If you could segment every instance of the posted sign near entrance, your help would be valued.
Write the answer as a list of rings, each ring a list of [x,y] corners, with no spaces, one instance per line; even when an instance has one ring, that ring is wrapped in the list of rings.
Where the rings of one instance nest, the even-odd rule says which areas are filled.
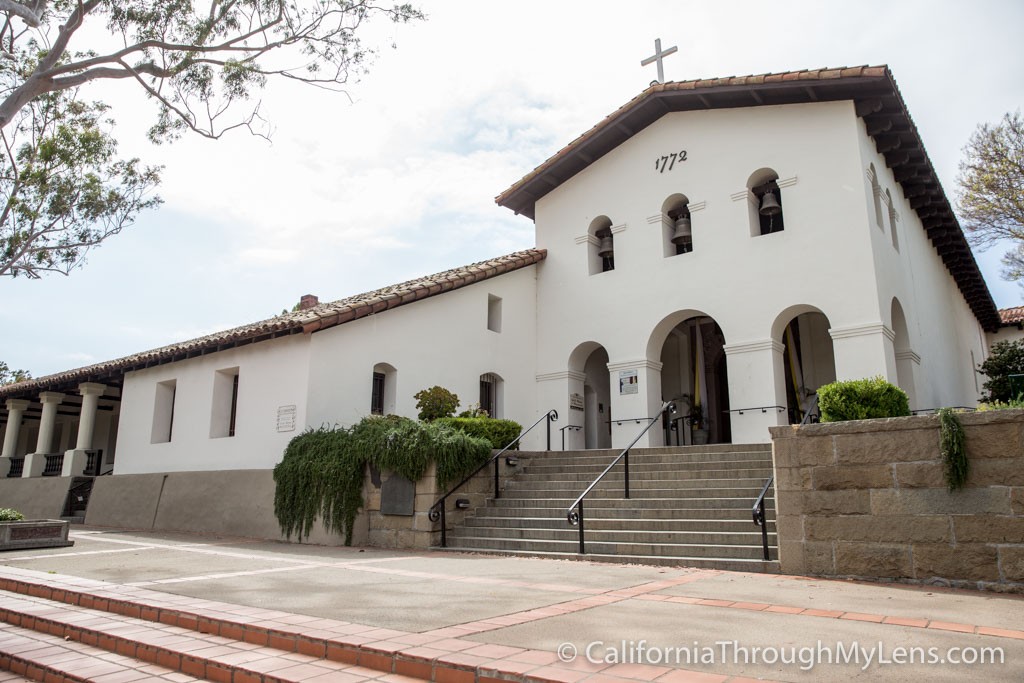
[[[638,373],[637,369],[619,371],[619,385],[620,395],[634,394],[638,394]]]

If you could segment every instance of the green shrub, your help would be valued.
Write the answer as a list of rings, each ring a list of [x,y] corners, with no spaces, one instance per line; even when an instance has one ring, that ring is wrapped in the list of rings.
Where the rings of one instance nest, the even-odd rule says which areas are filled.
[[[436,463],[438,485],[443,488],[467,475],[486,461],[491,451],[490,443],[443,424],[425,423],[391,415],[368,417],[350,428],[308,430],[292,439],[285,451],[282,461],[274,468],[275,492],[274,511],[283,532],[288,539],[294,534],[301,540],[308,537],[314,523],[319,517],[328,532],[345,533],[345,545],[351,545],[355,518],[363,506],[362,489],[367,465],[399,474],[413,481],[421,479],[432,461]]]
[[[460,401],[457,395],[440,386],[435,386],[419,391],[413,396],[417,401],[416,406],[419,411],[418,418],[423,421],[430,421],[442,418],[450,417],[455,414]]]
[[[944,472],[949,491],[953,491],[963,488],[969,472],[969,462],[966,454],[964,430],[958,417],[952,408],[942,408],[937,411],[940,424],[940,451],[942,455],[944,464]]]
[[[983,387],[988,393],[982,399],[988,403],[999,402],[1007,402],[1018,397],[1014,396],[1008,376],[1016,374],[1024,374],[1024,340],[1016,341],[1002,341],[993,345],[988,359],[979,365],[978,369],[988,378]]]
[[[482,417],[456,417],[454,418],[442,418],[436,422],[447,425],[472,436],[484,439],[489,441],[493,449],[502,449],[519,436],[523,427],[515,421]],[[516,443],[512,450],[518,450],[520,444]]]
[[[21,521],[25,518],[23,514],[13,509],[7,508],[0,508],[0,521]]]
[[[906,416],[910,414],[907,396],[900,388],[879,377],[836,382],[818,388],[819,404],[822,422],[830,422]]]
[[[1020,409],[1024,409],[1024,399],[1016,399],[1005,402],[1001,401],[996,401],[980,403],[977,409],[981,412],[1001,410]]]

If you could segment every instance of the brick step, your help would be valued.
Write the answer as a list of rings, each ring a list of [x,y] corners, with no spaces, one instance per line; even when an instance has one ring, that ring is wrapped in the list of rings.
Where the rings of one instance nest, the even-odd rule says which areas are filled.
[[[618,545],[656,546],[661,545],[703,545],[752,546],[761,547],[761,529],[752,523],[743,531],[699,531],[608,529],[598,525],[595,520],[586,519],[587,542],[612,543]],[[448,531],[449,538],[454,539],[465,537],[505,539],[528,541],[570,541],[578,539],[578,529],[564,520],[559,527],[538,528],[534,527],[514,527],[472,526]],[[769,525],[769,545],[775,545],[774,534]]]
[[[596,533],[588,528],[586,534],[586,548],[595,554],[641,558],[641,563],[654,558],[753,559],[761,559],[763,550],[759,542],[755,545],[660,543],[656,544],[601,541],[590,541]],[[508,536],[496,537],[473,535],[468,531],[464,532],[453,531],[448,534],[450,547],[483,549],[514,552],[531,552],[538,551],[562,553],[574,553],[578,548],[578,531],[570,537],[560,540],[521,539]]]
[[[615,519],[600,517],[587,517],[586,523],[589,528],[612,531],[650,531],[716,533],[745,532],[760,529],[752,522],[752,517],[748,514],[745,519],[726,520],[718,519],[684,519],[660,518],[640,519],[632,517]],[[564,529],[568,523],[566,515],[532,517],[494,516],[488,512],[465,520],[465,528],[474,528]],[[770,522],[769,531],[773,528]]]
[[[13,683],[17,681],[44,681],[48,683],[83,683],[97,680],[126,681],[173,681],[177,683],[200,680],[152,663],[118,654],[74,640],[0,622],[0,668],[9,673],[0,673],[0,683]]]
[[[180,672],[165,680],[190,681],[202,665],[204,677],[212,681],[236,683],[282,683],[289,681],[344,683],[427,680],[440,682],[497,680],[515,683],[555,683],[565,678],[548,676],[545,663],[552,653],[499,646],[457,638],[441,629],[437,632],[413,633],[162,593],[148,589],[0,566],[0,615],[0,622],[24,619],[33,629],[93,647],[114,644],[115,657],[129,658],[134,644],[134,658],[147,662],[154,656],[169,665],[176,656]],[[16,601],[27,609],[17,610]]]
[[[143,665],[156,664],[171,673],[178,672],[199,679],[253,683],[298,683],[352,668],[353,664],[325,659],[323,653],[308,655],[268,646],[268,639],[250,637],[241,624],[237,625],[237,636],[218,635],[78,606],[37,597],[0,595],[0,620],[9,624],[86,645],[136,661]],[[355,672],[354,681],[372,680],[385,672],[374,671],[368,676]],[[222,625],[220,634],[228,630]]]

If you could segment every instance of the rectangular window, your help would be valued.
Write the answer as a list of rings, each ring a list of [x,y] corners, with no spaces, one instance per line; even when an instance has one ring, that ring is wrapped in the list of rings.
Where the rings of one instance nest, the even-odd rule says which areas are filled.
[[[378,415],[384,415],[385,373],[374,372],[372,380],[371,407],[371,414]]]
[[[500,333],[502,325],[502,298],[492,295],[488,295],[488,309],[487,328],[488,330]]]
[[[176,391],[176,380],[163,381],[156,384],[153,419],[151,433],[151,443],[163,443],[170,442],[172,438],[174,410]]]
[[[493,416],[494,412],[494,384],[490,381],[481,378],[480,383],[480,390],[479,394],[480,398],[479,404],[481,410],[485,412],[489,416]]]
[[[215,371],[212,402],[210,436],[211,438],[232,437],[236,435],[236,422],[238,403],[239,367]]]
[[[238,381],[239,377],[236,373],[233,378],[230,413],[229,436],[234,436],[235,434],[237,407],[238,389]]]

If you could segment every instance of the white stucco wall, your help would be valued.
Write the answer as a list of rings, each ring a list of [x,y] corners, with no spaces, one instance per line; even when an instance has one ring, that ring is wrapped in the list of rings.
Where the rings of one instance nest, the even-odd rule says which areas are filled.
[[[691,315],[705,314],[715,319],[725,335],[732,408],[777,404],[781,354],[776,344],[787,321],[801,312],[822,311],[839,334],[836,340],[836,373],[840,379],[887,373],[863,186],[857,119],[851,101],[667,114],[540,200],[537,205],[537,241],[549,254],[538,270],[538,390],[541,402],[564,406],[580,381],[568,368],[570,353],[583,342],[603,344],[616,371],[632,363],[642,379],[638,394],[618,396],[616,372],[612,378],[612,412],[623,417],[647,414],[657,409],[661,346],[671,327]],[[746,187],[751,174],[765,167],[775,170],[782,185],[785,231],[752,238]],[[694,252],[665,258],[660,213],[665,200],[675,192],[687,196],[692,212]],[[579,243],[594,219],[604,214],[612,221],[615,244],[615,271],[589,275],[587,242]],[[768,440],[767,427],[786,416],[746,414],[733,416],[733,440]],[[663,173],[654,168],[660,155],[687,149],[687,160]],[[632,423],[613,439],[621,446],[637,431]]]
[[[503,379],[502,412],[497,416],[515,420],[528,427],[539,415],[535,400],[535,267],[528,267],[472,285],[312,334],[309,364],[308,423],[315,427],[322,425],[350,425],[370,413],[372,375],[374,366],[386,363],[394,368],[394,413],[413,418],[417,416],[414,393],[437,384],[459,395],[462,410],[479,401],[479,381],[481,374],[494,373]],[[501,297],[501,332],[488,330],[488,296]],[[539,446],[539,435],[526,445]]]
[[[271,468],[278,462],[289,440],[301,431],[305,424],[310,335],[295,335],[128,373],[125,378],[117,443],[115,474],[214,470]],[[239,382],[235,436],[210,437],[215,377],[217,371],[238,367]],[[152,443],[153,416],[157,385],[172,380],[176,382],[172,433],[170,442]],[[278,407],[296,405],[296,430],[277,432]]]
[[[892,318],[893,298],[899,301],[905,315],[909,337],[909,349],[896,338],[887,353],[892,355],[888,377],[894,384],[897,380],[896,366],[902,360],[905,369],[913,372],[912,386],[903,386],[911,396],[911,409],[927,409],[945,406],[975,406],[981,381],[972,368],[987,357],[987,338],[912,208],[861,122],[857,129],[861,154],[862,186],[869,219],[871,242],[878,285],[878,319],[891,330],[896,331]],[[881,203],[882,225],[876,221],[872,189],[866,172],[873,163],[883,198],[888,189],[895,210],[898,250],[893,244],[890,213],[885,201]]]
[[[1024,340],[1024,326],[1011,325],[1002,327],[996,332],[989,334],[987,338],[989,347],[998,342],[1003,341],[1019,341]]]

